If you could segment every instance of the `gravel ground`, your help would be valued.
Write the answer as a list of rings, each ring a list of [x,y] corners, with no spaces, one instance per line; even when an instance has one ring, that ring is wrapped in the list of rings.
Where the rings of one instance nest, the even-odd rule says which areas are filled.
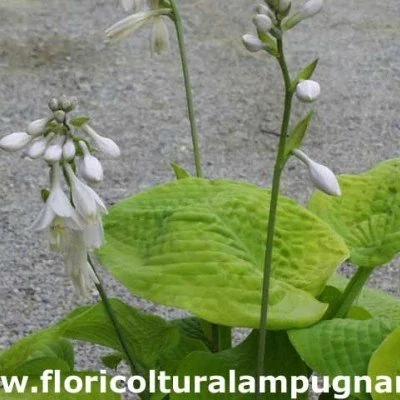
[[[24,129],[28,122],[46,115],[48,98],[63,93],[79,96],[81,113],[90,115],[97,130],[115,139],[124,150],[121,160],[105,162],[106,179],[99,191],[108,204],[172,178],[168,162],[175,161],[192,170],[191,148],[176,41],[172,33],[172,51],[163,57],[152,57],[148,49],[150,31],[145,28],[136,36],[112,46],[104,44],[103,30],[124,15],[116,1],[96,0],[77,1],[0,0],[0,135]],[[320,64],[315,77],[321,84],[323,92],[305,146],[310,156],[329,165],[338,173],[365,171],[381,160],[399,156],[400,117],[398,96],[400,92],[400,7],[398,0],[376,1],[336,0],[327,4],[322,14],[301,24],[289,37],[288,60],[294,71],[319,55]],[[282,109],[282,88],[278,69],[273,60],[262,56],[249,55],[241,46],[240,36],[251,29],[252,0],[220,1],[201,0],[184,2],[183,8],[204,163],[207,176],[244,179],[270,186],[276,137],[267,133],[278,130]],[[46,175],[41,162],[33,162],[2,152],[0,156],[0,271],[0,348],[7,346],[35,329],[54,323],[83,302],[76,297],[58,256],[50,252],[44,240],[26,229],[42,207],[37,190],[46,184]],[[283,191],[305,203],[312,190],[306,179],[306,170],[292,161],[284,176]],[[398,261],[375,272],[370,284],[400,295]],[[144,309],[172,317],[178,313],[131,296],[111,278],[105,276],[109,291]],[[79,367],[97,366],[99,349],[83,347],[79,353]],[[296,104],[296,115],[304,113],[307,107]]]

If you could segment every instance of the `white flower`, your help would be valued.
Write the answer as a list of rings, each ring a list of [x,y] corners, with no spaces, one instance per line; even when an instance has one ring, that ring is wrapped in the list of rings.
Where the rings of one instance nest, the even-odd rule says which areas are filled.
[[[72,280],[74,285],[78,292],[84,296],[88,295],[92,288],[94,283],[99,283],[97,278],[87,259],[87,249],[85,243],[84,244],[83,232],[70,232],[66,241],[65,246],[62,252],[66,267],[67,273]]]
[[[27,129],[27,133],[32,136],[37,136],[43,133],[44,130],[46,126],[53,118],[54,117],[47,117],[45,118],[39,119],[34,121],[29,124]]]
[[[273,23],[270,17],[264,14],[258,14],[253,17],[253,22],[257,29],[263,33],[267,34],[271,29],[273,27]]]
[[[93,141],[98,150],[104,154],[109,156],[113,158],[116,158],[120,156],[120,150],[117,144],[112,140],[108,138],[101,136],[95,132],[93,128],[86,124],[85,124],[80,127]]]
[[[160,16],[160,10],[152,10],[150,11],[145,11],[133,14],[119,21],[107,29],[105,32],[108,38],[112,40],[118,40],[123,38],[133,33],[138,29],[146,22],[156,16]]]
[[[283,13],[287,11],[291,4],[291,0],[279,0],[279,2],[278,9],[280,13]]]
[[[86,243],[88,247],[100,248],[103,242],[103,230],[101,218],[102,214],[108,213],[106,207],[101,199],[93,189],[79,180],[74,173],[72,167],[68,164],[64,167],[69,179],[71,190],[72,200],[77,212],[81,216],[85,223],[85,230],[84,234]]]
[[[33,137],[29,135],[25,132],[16,132],[3,137],[0,141],[0,148],[6,151],[7,151],[11,152],[20,150],[28,144],[30,143],[33,138]]]
[[[83,154],[83,159],[81,168],[81,172],[84,179],[90,182],[99,182],[103,180],[103,169],[101,164],[99,160],[95,157],[91,155],[87,146],[84,141],[79,141],[79,145],[82,150]]]
[[[309,173],[309,178],[316,188],[329,195],[336,196],[341,196],[341,190],[339,184],[335,175],[329,168],[323,165],[317,163],[309,158],[305,153],[298,149],[291,151],[294,155],[307,165]]]
[[[65,223],[72,228],[77,229],[82,229],[82,226],[80,222],[79,217],[66,195],[63,191],[61,185],[61,168],[59,164],[53,164],[51,168],[51,188],[50,193],[43,208],[42,209],[37,218],[30,227],[31,230],[36,231],[43,231],[50,228],[57,216],[68,220]]]
[[[308,18],[313,16],[320,12],[323,6],[323,0],[309,0],[303,7],[301,11],[302,20],[303,19]]]
[[[49,163],[57,163],[61,160],[62,156],[62,151],[65,138],[64,136],[59,136],[54,139],[54,140],[48,147],[45,151],[44,156],[44,160]]]
[[[169,37],[169,33],[166,25],[161,17],[157,17],[154,22],[152,32],[151,44],[151,48],[152,52],[159,55],[165,51],[169,50],[170,44]]]
[[[299,100],[307,103],[315,101],[319,96],[321,92],[321,90],[320,86],[317,81],[309,80],[303,80],[298,83],[298,84],[296,88],[296,95]]]
[[[52,140],[55,134],[51,132],[45,137],[40,137],[33,141],[30,146],[26,149],[25,155],[33,159],[36,159],[43,155],[49,142]]]
[[[62,156],[64,160],[70,161],[75,157],[76,151],[75,145],[73,140],[72,138],[68,138],[65,142],[62,148]]]
[[[242,37],[242,41],[248,51],[253,52],[257,52],[266,48],[265,44],[257,37],[254,35],[250,34],[246,34]]]

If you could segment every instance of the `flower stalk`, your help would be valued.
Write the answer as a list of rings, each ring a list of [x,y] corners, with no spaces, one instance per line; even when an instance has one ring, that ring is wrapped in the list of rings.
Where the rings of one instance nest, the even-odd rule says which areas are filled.
[[[196,176],[200,178],[203,177],[203,173],[201,159],[201,154],[198,137],[192,92],[188,63],[186,53],[185,40],[184,38],[183,25],[178,4],[176,0],[170,0],[170,4],[173,12],[173,20],[175,25],[179,47],[185,86],[187,103],[188,112],[190,124],[192,141],[194,158],[196,170]]]
[[[290,119],[293,95],[294,94],[291,88],[291,80],[284,55],[283,40],[277,38],[278,54],[278,60],[283,76],[285,87],[284,111],[279,140],[278,150],[274,170],[268,221],[267,234],[267,239],[265,251],[263,280],[262,291],[262,299],[260,320],[259,341],[257,367],[257,376],[263,375],[264,370],[266,347],[266,340],[268,313],[269,294],[272,265],[273,243],[275,231],[276,218],[281,176],[285,163],[285,148]],[[262,395],[257,387],[257,399],[261,399]],[[277,27],[280,28],[280,22]]]

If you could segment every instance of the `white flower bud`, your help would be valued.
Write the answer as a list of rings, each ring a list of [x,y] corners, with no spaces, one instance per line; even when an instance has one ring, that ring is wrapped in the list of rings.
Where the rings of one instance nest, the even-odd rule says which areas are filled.
[[[265,45],[259,38],[254,35],[250,34],[246,34],[242,37],[242,41],[248,51],[253,52],[257,52],[261,50],[265,49]]]
[[[153,26],[151,44],[151,51],[159,55],[165,51],[169,50],[170,45],[169,34],[168,29],[162,18],[160,17],[155,19]]]
[[[48,105],[51,111],[53,111],[53,112],[58,110],[59,108],[59,103],[57,98],[53,98],[49,101]]]
[[[41,137],[32,142],[30,146],[28,148],[25,153],[25,155],[29,157],[29,158],[36,159],[43,155],[46,149],[47,145],[53,138],[55,134],[51,132],[45,137]]]
[[[64,160],[70,161],[75,157],[76,151],[75,145],[73,140],[72,138],[68,138],[64,144],[62,150],[62,156]]]
[[[112,140],[108,138],[101,136],[95,132],[93,128],[86,124],[81,126],[81,128],[93,141],[95,146],[98,150],[104,154],[113,158],[118,158],[120,155],[120,150],[117,144]]]
[[[28,144],[34,138],[25,132],[16,132],[3,137],[0,141],[0,149],[11,152],[20,150]]]
[[[311,17],[315,15],[320,12],[323,6],[323,0],[309,0],[303,7],[301,11],[301,15],[303,19]]]
[[[264,14],[258,14],[253,17],[253,22],[257,29],[263,33],[267,34],[271,29],[273,27],[273,23],[270,17]]]
[[[53,142],[49,145],[44,154],[44,160],[50,164],[57,163],[61,160],[62,156],[62,150],[65,139],[65,137],[63,136],[59,136],[55,138]]]
[[[46,118],[39,119],[34,121],[29,124],[27,129],[27,133],[32,136],[37,136],[43,133],[44,130],[48,122],[49,122],[54,118],[50,117],[46,117]]]
[[[320,85],[316,81],[310,80],[303,80],[298,83],[298,84],[296,88],[296,95],[300,101],[308,103],[315,101],[319,96],[321,91]]]
[[[280,13],[283,13],[287,11],[291,4],[291,0],[279,0],[279,2],[278,9]]]
[[[291,151],[294,155],[307,165],[309,173],[309,178],[316,188],[329,195],[336,196],[341,196],[341,190],[339,184],[335,175],[329,168],[314,161],[309,158],[305,153],[298,149]]]
[[[63,123],[65,119],[66,113],[65,115],[65,111],[62,110],[58,110],[53,113],[54,117],[58,123]]]
[[[275,19],[275,15],[273,11],[266,5],[262,4],[259,4],[256,8],[256,12],[259,14],[263,14],[269,16],[273,22]]]
[[[95,157],[91,155],[87,146],[84,141],[79,141],[79,145],[84,155],[82,164],[81,168],[81,172],[83,177],[86,181],[93,182],[99,182],[103,180],[103,169],[101,164],[99,160]]]

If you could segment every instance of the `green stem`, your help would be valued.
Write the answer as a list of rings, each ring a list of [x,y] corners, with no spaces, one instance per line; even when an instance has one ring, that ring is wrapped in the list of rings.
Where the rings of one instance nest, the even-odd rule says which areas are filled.
[[[173,12],[173,20],[175,25],[179,47],[181,61],[186,93],[187,106],[190,124],[193,149],[194,158],[196,170],[196,176],[200,178],[204,177],[203,172],[201,158],[201,153],[199,144],[192,92],[188,63],[187,59],[183,25],[179,7],[176,0],[170,0],[170,4]],[[224,348],[231,342],[231,328],[223,327],[215,324],[211,324],[206,321],[203,321],[209,325],[209,329],[212,333],[212,337],[211,339],[216,350]],[[231,344],[229,346],[230,349]]]
[[[368,279],[373,271],[373,268],[367,268],[359,267],[358,269],[349,282],[345,289],[336,302],[333,308],[329,309],[323,319],[341,318],[345,317],[350,308],[354,302],[357,298]]]
[[[218,352],[228,349],[232,347],[232,336],[231,327],[224,326],[220,325],[212,324],[213,334],[213,342],[215,346],[215,351]]]
[[[285,164],[285,148],[290,119],[293,94],[291,87],[291,80],[284,55],[282,38],[277,40],[279,57],[278,60],[283,75],[285,86],[285,90],[284,111],[280,135],[278,150],[274,169],[273,180],[268,220],[267,235],[264,264],[263,283],[260,323],[257,370],[257,375],[260,376],[264,374],[264,364],[266,349],[266,339],[268,312],[268,307],[270,283],[272,263],[273,244],[278,200],[280,185],[281,174]],[[262,395],[257,389],[257,399],[261,399]]]
[[[139,373],[140,369],[136,364],[133,358],[130,353],[128,343],[125,338],[116,316],[113,310],[110,302],[99,276],[91,259],[88,253],[88,261],[98,280],[99,281],[95,285],[100,295],[103,304],[112,324],[114,328],[123,350],[129,363],[132,374]]]
[[[190,77],[185,44],[182,20],[180,15],[180,11],[176,0],[169,0],[173,11],[173,18],[177,34],[183,73],[186,93],[187,104],[189,119],[190,123],[194,157],[197,177],[203,177],[201,158],[201,153],[199,145],[195,115]]]

